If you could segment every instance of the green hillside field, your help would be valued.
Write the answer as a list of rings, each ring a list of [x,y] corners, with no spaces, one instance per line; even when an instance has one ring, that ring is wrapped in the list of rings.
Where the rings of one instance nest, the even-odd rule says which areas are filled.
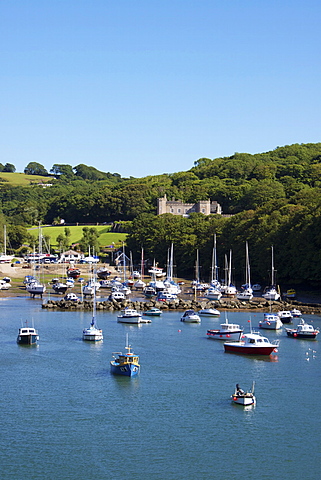
[[[58,243],[57,245],[56,239],[59,234],[64,234],[64,229],[67,228],[70,230],[70,244],[75,244],[79,242],[83,235],[83,231],[84,225],[74,226],[42,226],[42,235],[50,237],[50,246],[58,248]],[[118,233],[110,232],[110,226],[102,225],[88,225],[89,228],[95,228],[100,234],[99,238],[99,242],[101,247],[107,247],[114,243],[116,247],[121,246],[126,239],[126,233]],[[35,227],[28,229],[28,232],[37,238],[39,234],[38,227]]]
[[[23,173],[13,172],[15,173],[7,172],[0,172],[0,184],[8,183],[12,186],[27,186],[32,184],[45,183],[51,183],[52,178],[47,176],[33,175],[27,175]]]

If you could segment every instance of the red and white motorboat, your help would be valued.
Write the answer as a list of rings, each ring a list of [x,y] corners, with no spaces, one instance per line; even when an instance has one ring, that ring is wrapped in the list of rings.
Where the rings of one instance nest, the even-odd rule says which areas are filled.
[[[243,334],[239,342],[228,342],[224,343],[225,352],[237,353],[241,354],[252,355],[271,355],[274,351],[276,354],[279,344],[279,340],[275,340],[272,344],[267,338],[263,336],[258,332],[252,332],[247,334]]]

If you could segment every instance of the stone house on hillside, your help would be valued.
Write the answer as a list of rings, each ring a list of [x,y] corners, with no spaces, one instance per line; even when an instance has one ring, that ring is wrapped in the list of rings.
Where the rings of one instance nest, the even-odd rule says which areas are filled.
[[[170,213],[174,215],[189,216],[190,213],[196,212],[201,213],[205,215],[216,214],[222,214],[222,210],[220,204],[216,201],[205,200],[199,201],[194,204],[190,203],[184,203],[178,200],[173,199],[168,201],[165,194],[163,198],[158,198],[157,203],[157,216],[166,213]]]

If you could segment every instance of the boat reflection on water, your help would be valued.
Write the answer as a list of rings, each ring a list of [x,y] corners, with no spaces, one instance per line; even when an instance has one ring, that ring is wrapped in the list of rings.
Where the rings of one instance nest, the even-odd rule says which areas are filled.
[[[254,355],[240,354],[236,353],[236,355],[242,356],[242,358],[247,358],[255,362],[278,362],[279,360],[278,355],[265,356],[261,355]]]
[[[238,411],[243,413],[244,412],[253,412],[255,410],[256,406],[255,402],[254,404],[242,406],[242,408],[237,404],[233,402],[231,403],[231,407],[236,409]]]

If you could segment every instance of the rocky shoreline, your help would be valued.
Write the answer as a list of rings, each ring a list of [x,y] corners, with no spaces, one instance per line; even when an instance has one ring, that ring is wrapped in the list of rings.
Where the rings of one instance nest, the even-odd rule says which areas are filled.
[[[302,314],[321,314],[321,304],[315,303],[304,303],[297,301],[287,302],[279,301],[269,302],[261,298],[254,298],[253,300],[246,302],[233,299],[222,299],[218,301],[213,301],[189,299],[180,299],[169,301],[146,300],[140,301],[124,300],[120,302],[113,300],[96,301],[96,309],[112,312],[121,310],[127,307],[135,309],[139,311],[145,311],[155,307],[165,311],[172,310],[182,310],[191,309],[198,310],[204,308],[214,308],[220,310],[253,311],[268,311],[277,312],[283,310],[290,310],[295,307],[299,308]],[[62,299],[58,300],[49,299],[47,303],[43,303],[42,308],[47,309],[72,310],[93,310],[93,300],[75,301],[70,301]]]
[[[143,312],[154,306],[163,310],[185,310],[190,308],[197,310],[204,308],[215,308],[219,310],[258,311],[270,311],[275,312],[283,310],[290,310],[296,307],[300,309],[303,314],[321,314],[321,301],[319,291],[300,292],[299,298],[303,301],[294,300],[288,301],[267,302],[263,297],[255,297],[249,302],[240,301],[236,299],[227,298],[223,298],[219,301],[210,301],[205,298],[201,298],[195,299],[192,291],[186,283],[183,288],[181,298],[174,301],[161,302],[154,300],[148,300],[139,298],[134,300],[127,299],[121,302],[105,300],[100,302],[97,298],[96,306],[97,310],[114,311],[119,311],[127,307],[131,307]],[[0,274],[11,277],[13,281],[11,290],[1,290],[1,296],[6,297],[25,296],[25,287],[23,284],[23,277],[30,269],[20,266],[15,266],[13,268],[6,264],[0,265]],[[66,301],[60,297],[55,299],[51,298],[43,303],[42,308],[60,310],[92,310],[92,300],[87,300],[76,302]],[[47,282],[54,276],[62,276],[64,265],[50,265],[46,267]],[[110,268],[115,276],[117,273],[112,266]],[[79,285],[74,291],[79,296]],[[86,278],[86,272],[82,273]]]

